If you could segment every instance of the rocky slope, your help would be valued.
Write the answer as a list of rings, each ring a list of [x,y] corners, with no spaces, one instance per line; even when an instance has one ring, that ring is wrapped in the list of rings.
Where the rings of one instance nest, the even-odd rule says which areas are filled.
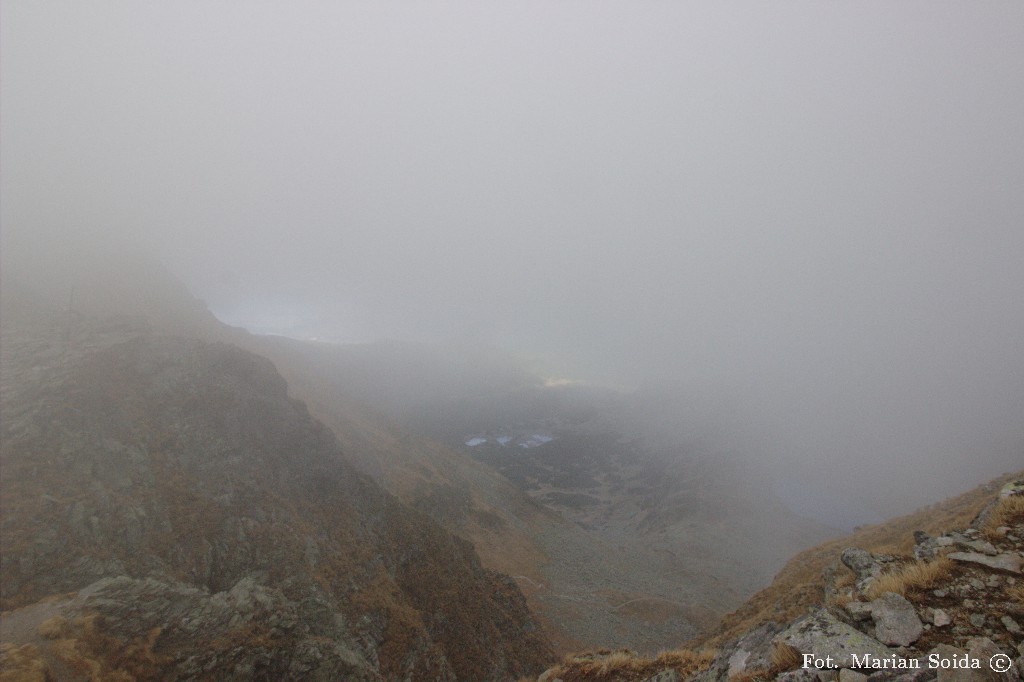
[[[2,319],[2,554],[0,568],[5,673],[26,679],[205,679],[507,680],[535,669],[552,654],[512,580],[483,568],[471,546],[389,495],[347,461],[333,434],[288,395],[287,386],[268,361],[232,346],[159,335],[137,319],[97,319],[78,315],[18,314]]]
[[[1020,473],[1006,482],[965,528],[932,535],[923,531],[914,532],[908,553],[873,552],[857,546],[846,547],[820,577],[817,598],[790,577],[781,574],[772,593],[779,602],[769,618],[762,598],[744,607],[743,628],[727,621],[716,636],[691,642],[691,648],[645,660],[627,651],[605,651],[568,657],[539,677],[540,682],[625,681],[666,682],[725,682],[729,680],[784,680],[788,682],[841,682],[1019,680],[1024,664],[1024,477]],[[956,514],[973,494],[930,510]],[[803,603],[803,612],[793,616],[787,602]],[[695,651],[710,644],[718,648]]]

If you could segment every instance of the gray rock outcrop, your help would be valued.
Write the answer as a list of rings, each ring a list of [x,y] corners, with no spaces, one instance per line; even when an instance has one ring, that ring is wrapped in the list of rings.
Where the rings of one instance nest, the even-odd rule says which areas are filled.
[[[993,569],[1015,574],[1021,574],[1024,564],[1024,560],[1018,555],[1007,553],[1003,553],[992,556],[975,552],[956,552],[946,555],[952,560],[964,563],[971,563],[981,565]]]
[[[860,548],[850,547],[843,551],[840,558],[843,564],[854,572],[857,589],[863,591],[881,572],[881,565],[877,560],[874,555]]]
[[[318,609],[287,599],[280,590],[268,587],[251,578],[244,578],[228,591],[213,594],[176,581],[121,577],[104,579],[86,588],[72,609],[72,613],[99,615],[107,625],[106,633],[130,642],[138,633],[159,629],[162,638],[184,643],[164,665],[164,672],[179,680],[212,675],[224,680],[280,679],[328,681],[342,679],[358,682],[379,682],[380,676],[361,652],[360,646],[341,618],[326,608]],[[234,642],[234,646],[221,648],[208,646],[215,641]]]
[[[923,625],[912,604],[904,597],[896,593],[888,592],[870,603],[871,617],[874,622],[876,638],[885,645],[908,646],[916,641],[923,633]]]
[[[835,666],[842,668],[856,667],[852,655],[886,658],[892,654],[891,650],[879,641],[840,621],[828,611],[820,609],[799,620],[778,636],[775,640],[789,645],[802,654],[812,654],[820,659],[831,658]]]
[[[782,625],[769,621],[754,628],[732,643],[721,648],[703,678],[711,682],[723,682],[729,678],[755,670],[766,670],[770,668],[775,636],[783,630]]]

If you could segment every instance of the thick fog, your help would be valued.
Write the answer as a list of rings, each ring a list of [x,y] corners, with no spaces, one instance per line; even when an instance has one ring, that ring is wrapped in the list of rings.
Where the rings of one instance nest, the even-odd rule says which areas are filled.
[[[52,2],[5,0],[2,18],[2,221],[5,268],[44,266],[45,254],[89,244],[141,246],[160,259],[225,321],[259,331],[344,341],[469,339],[492,343],[543,362],[562,376],[636,387],[671,382],[729,447],[777,464],[783,478],[822,490],[856,489],[882,509],[901,490],[921,502],[1024,465],[1024,4],[1017,2],[790,2],[786,3],[478,2]]]

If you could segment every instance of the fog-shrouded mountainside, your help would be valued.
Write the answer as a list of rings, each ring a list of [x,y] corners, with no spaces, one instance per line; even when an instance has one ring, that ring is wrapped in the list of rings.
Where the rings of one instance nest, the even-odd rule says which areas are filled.
[[[559,575],[564,563],[570,572],[571,600],[550,600],[541,613],[551,611],[585,641],[593,642],[603,629],[585,631],[571,621],[605,612],[620,617],[631,612],[641,625],[630,644],[653,649],[670,645],[687,622],[701,628],[770,580],[775,571],[796,551],[836,531],[792,513],[750,469],[741,469],[726,456],[698,442],[687,444],[674,439],[676,423],[657,430],[641,417],[643,401],[633,394],[591,386],[550,386],[533,376],[516,377],[503,366],[458,367],[471,381],[441,388],[458,355],[435,346],[345,347],[266,338],[267,353],[287,366],[305,365],[307,386],[325,396],[372,403],[399,428],[426,435],[448,447],[446,475],[458,477],[482,463],[546,510],[555,512],[590,537],[590,542],[632,563],[625,576],[591,581],[604,590],[580,589],[580,565],[596,570],[594,559],[571,555],[548,562],[541,583],[567,584]],[[405,461],[382,453],[364,465],[401,489],[427,461],[442,462],[436,446]],[[564,553],[564,541],[543,551],[549,557]],[[409,380],[391,370],[397,366],[412,366]],[[420,480],[417,495],[429,497],[430,483]],[[392,386],[391,394],[374,392],[378,381]],[[651,634],[665,627],[665,637],[659,641]],[[750,561],[751,547],[757,547],[758,561]],[[563,601],[570,601],[572,615],[567,614]]]
[[[551,665],[559,652],[625,646],[635,662],[684,644],[727,650],[763,621],[788,622],[821,599],[845,539],[807,551],[836,530],[797,514],[752,467],[702,425],[701,409],[667,389],[637,391],[545,380],[497,349],[390,343],[347,346],[254,335],[221,324],[176,279],[132,258],[127,265],[112,259],[99,274],[72,273],[41,288],[32,277],[3,281],[3,638],[8,669],[48,669],[61,680],[87,668],[145,678],[165,669],[171,677],[411,679],[514,679]],[[969,520],[984,503],[982,493],[947,512],[943,506],[891,526],[900,532],[863,530],[852,542],[877,553],[909,552],[912,530],[940,533]],[[679,675],[690,666],[720,671],[722,662],[697,651],[671,658]],[[647,680],[637,675],[572,677],[562,680]],[[635,669],[660,674],[654,662]]]
[[[12,292],[30,288],[57,309],[68,306],[98,314],[144,314],[159,330],[181,330],[208,340],[231,342],[271,359],[289,383],[289,387],[338,437],[344,457],[402,500],[473,544],[486,567],[512,575],[550,638],[562,651],[616,641],[643,651],[657,651],[698,633],[766,583],[791,555],[834,531],[793,513],[747,470],[699,440],[680,442],[688,416],[670,422],[650,418],[650,395],[586,385],[551,385],[496,349],[398,343],[343,346],[253,335],[220,324],[173,278],[132,256],[125,261],[113,259],[98,274],[66,268],[47,287],[11,286]],[[176,311],[192,311],[185,322]]]
[[[285,382],[268,361],[230,344],[166,335],[138,317],[105,317],[47,309],[45,294],[31,299],[20,286],[5,281],[2,314],[2,586],[4,662],[59,679],[214,679],[507,680],[536,669],[552,655],[513,580],[482,567],[472,546],[393,497],[352,466],[334,435],[289,394]]]
[[[279,2],[0,0],[0,682],[127,682],[131,680],[353,680],[416,682],[1024,682],[1024,536],[1019,473],[1024,454],[1024,2],[714,2],[573,1]],[[1013,662],[1003,676],[959,669],[908,675],[846,659],[854,643],[862,653],[918,661],[932,654]],[[845,664],[818,670],[793,661],[822,654]]]

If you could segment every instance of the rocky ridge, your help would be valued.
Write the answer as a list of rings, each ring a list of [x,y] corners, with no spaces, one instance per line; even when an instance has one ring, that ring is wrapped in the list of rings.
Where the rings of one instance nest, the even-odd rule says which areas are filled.
[[[1024,478],[1008,482],[967,528],[933,536],[917,531],[912,555],[874,553],[852,546],[842,552],[841,565],[827,569],[823,601],[792,622],[764,621],[721,645],[714,655],[689,652],[677,651],[675,660],[645,660],[624,651],[571,656],[539,677],[539,682],[625,681],[644,682],[712,682],[768,680],[791,682],[917,682],[1020,681],[1024,662]]]
[[[230,345],[160,335],[138,318],[95,319],[77,315],[42,315],[37,320],[2,327],[2,499],[0,575],[2,674],[13,679],[201,679],[506,680],[539,668],[551,654],[512,579],[483,568],[470,545],[395,499],[350,465],[333,435],[293,398],[269,361]]]

